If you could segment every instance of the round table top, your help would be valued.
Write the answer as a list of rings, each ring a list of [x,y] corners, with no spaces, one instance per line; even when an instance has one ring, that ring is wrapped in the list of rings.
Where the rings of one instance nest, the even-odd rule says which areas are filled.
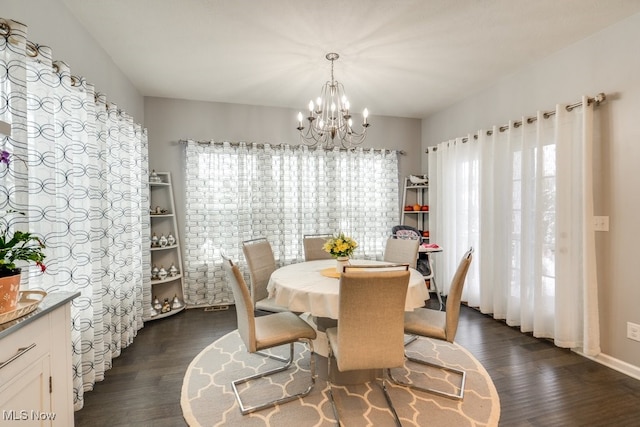
[[[308,312],[318,317],[338,318],[339,278],[324,274],[322,271],[336,266],[336,260],[319,260],[293,264],[282,267],[272,273],[268,286],[269,297],[273,297],[276,304],[284,306],[295,312]],[[414,269],[410,269],[410,276],[405,308],[408,312],[416,308],[424,306],[426,300],[430,298],[423,275]],[[351,265],[382,264],[389,264],[387,262],[368,260],[351,260]]]

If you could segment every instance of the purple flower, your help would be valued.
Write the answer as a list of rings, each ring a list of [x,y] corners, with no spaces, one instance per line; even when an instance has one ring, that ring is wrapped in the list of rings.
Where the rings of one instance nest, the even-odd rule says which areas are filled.
[[[4,163],[8,165],[10,161],[10,154],[8,151],[4,150],[3,149],[0,153],[0,163]]]

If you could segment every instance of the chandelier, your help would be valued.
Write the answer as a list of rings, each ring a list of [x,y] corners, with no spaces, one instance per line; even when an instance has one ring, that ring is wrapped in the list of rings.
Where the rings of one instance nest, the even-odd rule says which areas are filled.
[[[345,93],[343,85],[334,79],[333,67],[334,63],[340,56],[336,53],[328,53],[325,58],[331,62],[331,80],[326,82],[322,88],[320,97],[314,102],[310,101],[308,107],[308,127],[303,126],[303,114],[298,112],[298,130],[300,134],[301,141],[306,145],[313,147],[333,148],[339,144],[344,148],[352,148],[359,145],[364,141],[369,124],[367,120],[369,111],[365,108],[363,112],[362,131],[356,132],[353,128],[353,122],[350,110],[350,105]]]

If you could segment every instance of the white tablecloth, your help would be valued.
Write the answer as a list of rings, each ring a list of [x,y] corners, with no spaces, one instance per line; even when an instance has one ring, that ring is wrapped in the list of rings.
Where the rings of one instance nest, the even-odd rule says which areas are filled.
[[[336,260],[319,260],[292,264],[278,269],[272,273],[267,289],[270,297],[274,297],[277,304],[288,307],[292,312],[308,312],[318,317],[338,318],[339,279],[327,277],[321,274],[321,270],[336,266]],[[416,308],[424,306],[426,300],[430,297],[422,274],[410,268],[410,277],[405,306],[405,311],[411,311]],[[386,264],[385,262],[364,260],[352,260],[351,264],[355,265],[372,264]]]

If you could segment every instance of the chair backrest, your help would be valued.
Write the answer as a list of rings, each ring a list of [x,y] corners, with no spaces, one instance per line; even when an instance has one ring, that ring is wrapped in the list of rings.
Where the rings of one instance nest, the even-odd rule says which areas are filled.
[[[303,238],[303,244],[305,257],[305,261],[321,260],[333,258],[331,254],[323,250],[323,246],[326,242],[331,236],[331,234],[315,234],[313,235],[305,235]]]
[[[446,323],[445,330],[446,340],[453,343],[458,327],[459,317],[461,301],[461,297],[467,273],[473,257],[473,248],[470,248],[463,256],[459,264],[450,286],[449,294],[447,295],[446,306]]]
[[[420,239],[422,236],[421,232],[417,228],[407,225],[397,225],[392,228],[392,235],[393,235],[399,238],[415,238]]]
[[[269,242],[266,238],[259,238],[243,242],[243,251],[247,264],[249,270],[250,280],[251,297],[254,304],[258,301],[268,297],[267,287],[270,276],[276,269],[276,263],[272,248]]]
[[[410,273],[406,264],[401,266],[387,267],[391,271],[370,266],[347,266],[340,278],[339,303],[338,340],[339,353],[336,358],[339,370],[389,368],[404,365],[404,309]]]
[[[254,307],[246,283],[237,265],[229,258],[223,255],[223,269],[226,274],[229,286],[231,287],[234,297],[236,310],[236,314],[239,334],[249,352],[256,352]]]
[[[416,268],[420,241],[419,239],[399,239],[392,236],[387,239],[383,257],[384,261],[395,263],[408,263],[411,268]]]

